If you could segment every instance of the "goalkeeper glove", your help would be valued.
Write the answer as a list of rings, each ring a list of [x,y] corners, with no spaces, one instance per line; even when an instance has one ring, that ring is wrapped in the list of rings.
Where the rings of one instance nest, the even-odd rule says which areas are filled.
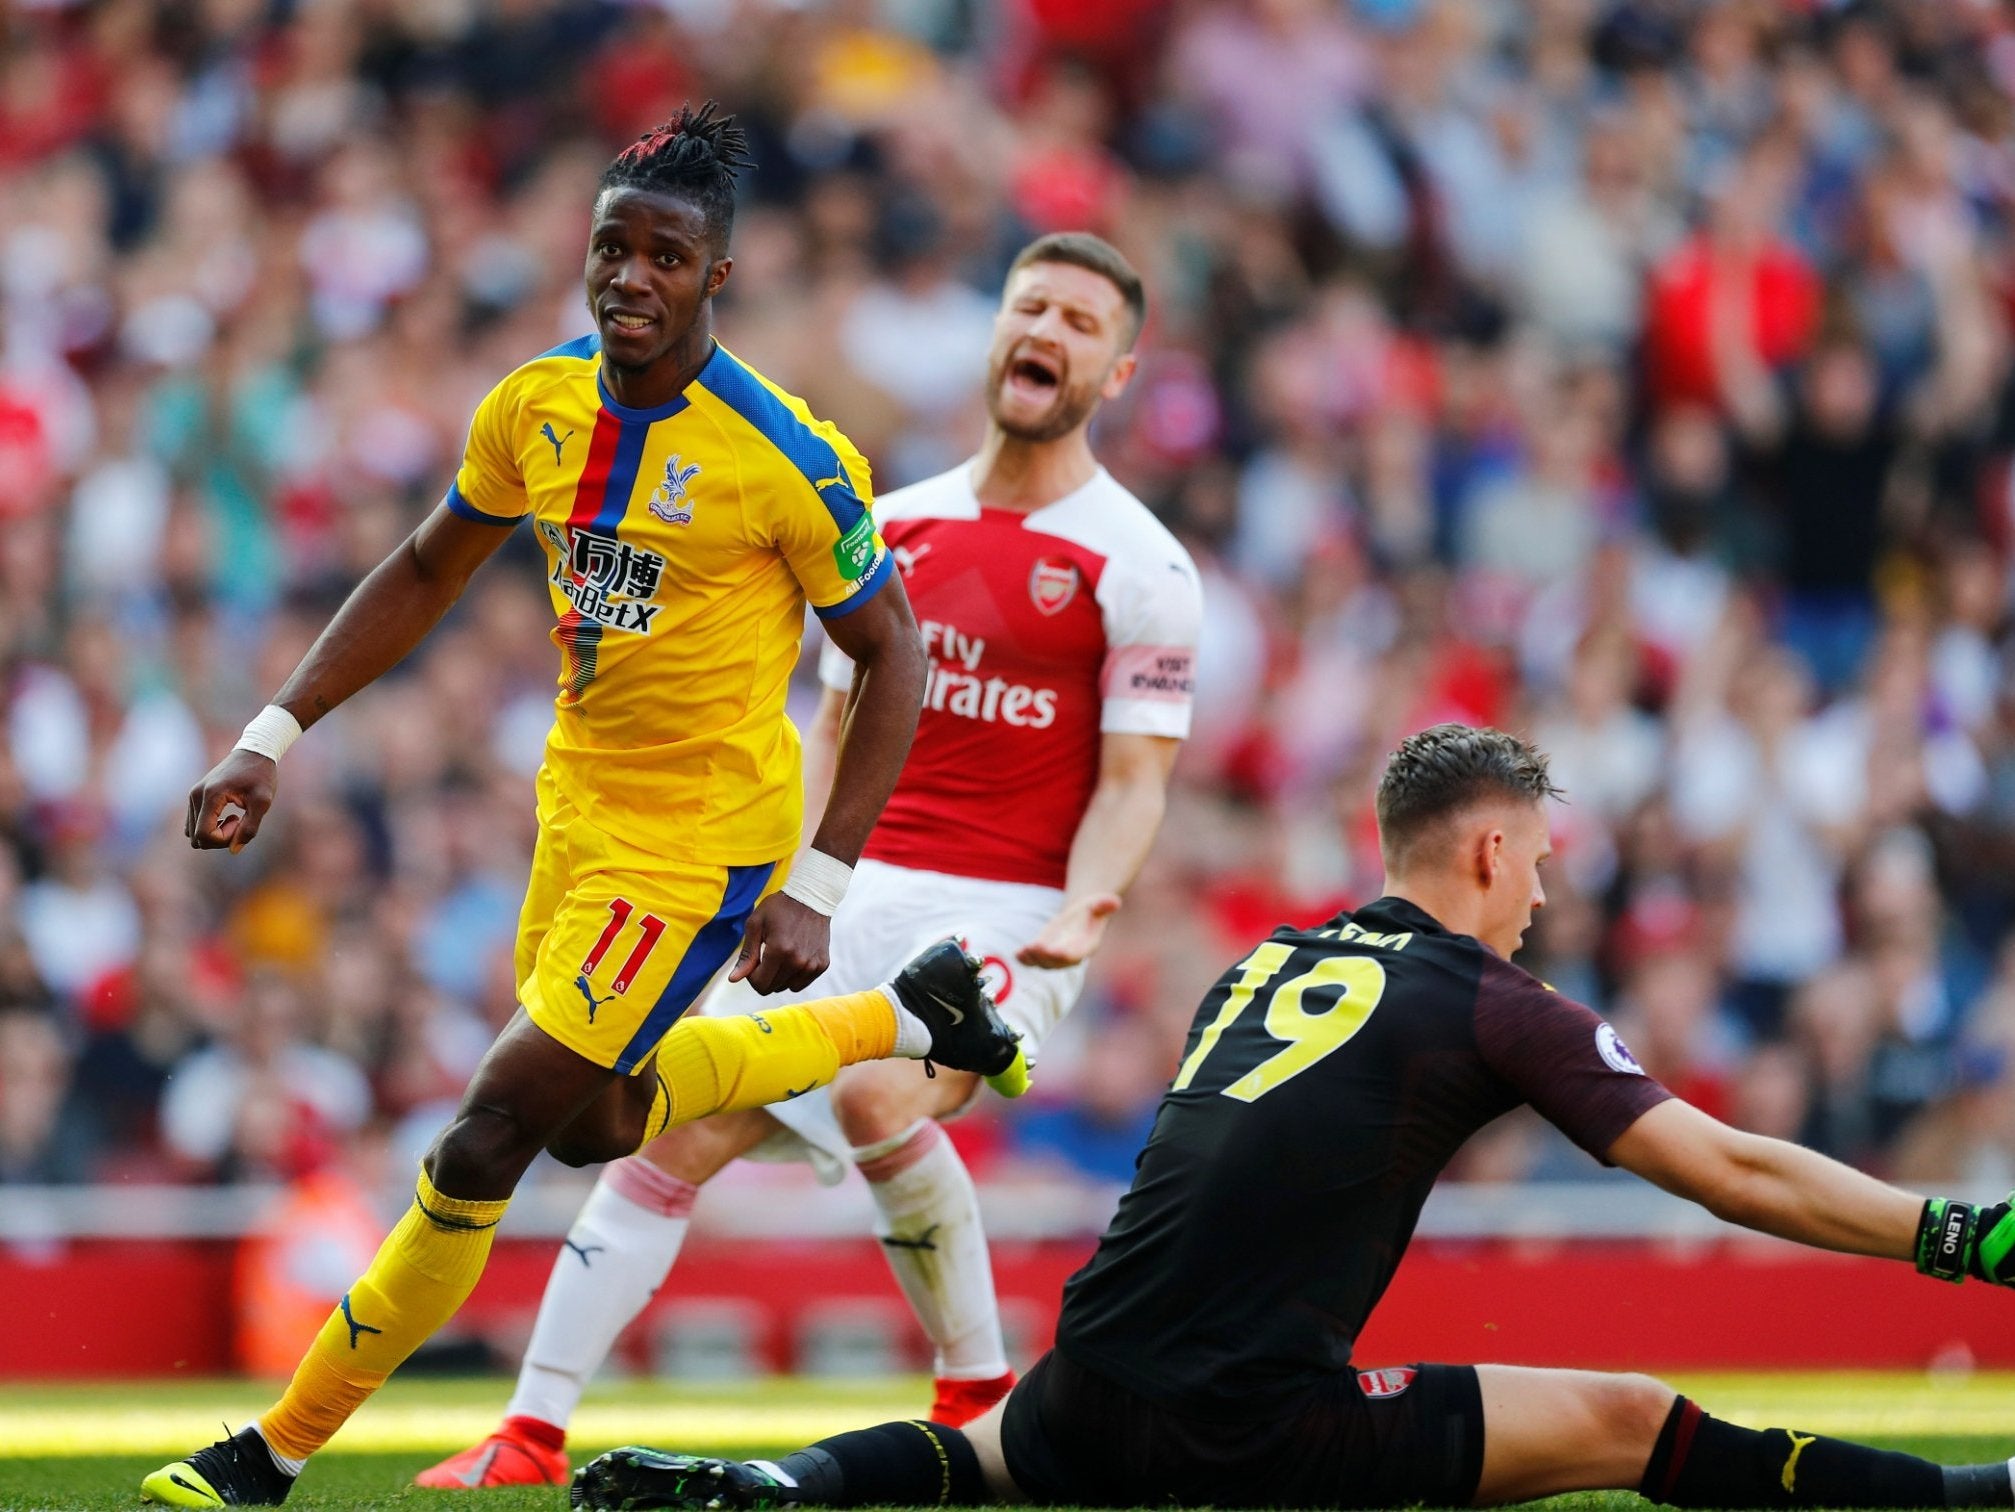
[[[1915,1262],[1920,1273],[1958,1284],[1968,1275],[2000,1285],[2015,1286],[2015,1192],[2007,1200],[1983,1207],[1952,1200],[1935,1198],[1926,1200],[1918,1223]]]

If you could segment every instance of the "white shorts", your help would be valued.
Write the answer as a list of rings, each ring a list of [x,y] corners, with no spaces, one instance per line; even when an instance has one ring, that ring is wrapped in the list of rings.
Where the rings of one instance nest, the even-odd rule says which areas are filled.
[[[1084,965],[1058,970],[1022,966],[1013,957],[1057,911],[1063,896],[1060,889],[956,876],[862,860],[832,921],[829,969],[805,989],[760,995],[743,982],[720,981],[702,1008],[707,1014],[753,1013],[767,1007],[868,989],[891,979],[913,956],[937,940],[954,935],[985,962],[985,980],[1004,1020],[1022,1036],[1032,1061],[1044,1039],[1077,1000],[1087,972]],[[837,1125],[828,1088],[765,1109],[785,1127],[749,1153],[752,1159],[810,1161],[824,1184],[839,1182],[851,1164],[851,1147]]]

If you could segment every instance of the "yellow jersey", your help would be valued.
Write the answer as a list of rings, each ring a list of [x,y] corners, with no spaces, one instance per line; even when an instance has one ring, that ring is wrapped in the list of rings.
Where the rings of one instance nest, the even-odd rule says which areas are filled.
[[[529,517],[544,548],[562,666],[546,766],[559,792],[597,825],[648,851],[731,866],[778,861],[797,847],[802,817],[800,744],[785,712],[787,682],[799,656],[805,602],[829,620],[864,605],[891,581],[891,558],[871,519],[869,466],[848,438],[719,346],[682,394],[651,410],[618,405],[601,376],[600,336],[592,334],[548,352],[512,372],[478,405],[447,507],[462,517],[505,527]]]

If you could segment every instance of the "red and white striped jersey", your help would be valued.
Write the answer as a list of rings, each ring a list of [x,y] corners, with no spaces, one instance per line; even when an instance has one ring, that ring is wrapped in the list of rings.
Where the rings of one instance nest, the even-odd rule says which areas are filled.
[[[971,486],[969,463],[881,498],[873,511],[908,591],[931,662],[916,743],[864,854],[889,864],[976,878],[1061,887],[1074,834],[1096,784],[1102,732],[1184,737],[1188,734],[1201,603],[1198,575],[1186,551],[1146,508],[1103,469],[1075,493],[1031,513],[982,508]],[[845,690],[853,672],[849,660],[829,644],[820,664],[825,684]]]

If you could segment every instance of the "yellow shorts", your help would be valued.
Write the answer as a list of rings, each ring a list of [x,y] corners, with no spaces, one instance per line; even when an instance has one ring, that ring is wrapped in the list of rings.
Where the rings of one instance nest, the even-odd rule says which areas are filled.
[[[542,769],[538,783],[540,829],[517,937],[515,959],[518,1000],[541,1030],[587,1059],[627,1075],[649,1059],[666,1033],[738,949],[746,921],[757,903],[784,882],[789,868],[779,862],[748,866],[723,866],[677,860],[638,848],[588,821],[556,788]]]

